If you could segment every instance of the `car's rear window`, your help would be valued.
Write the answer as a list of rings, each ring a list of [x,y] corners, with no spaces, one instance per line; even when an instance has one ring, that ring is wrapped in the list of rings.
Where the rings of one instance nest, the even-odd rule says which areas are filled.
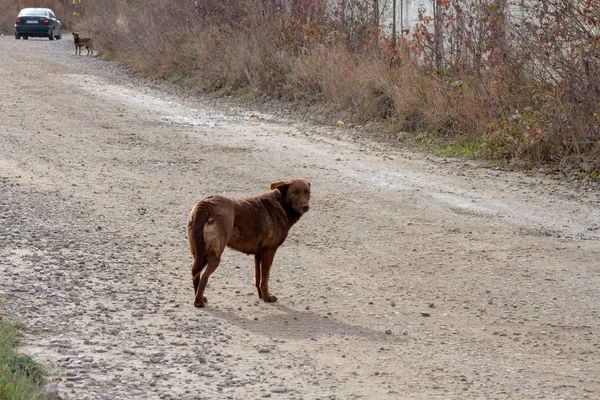
[[[44,9],[25,9],[20,12],[19,16],[42,16],[47,17],[48,15],[48,11]]]

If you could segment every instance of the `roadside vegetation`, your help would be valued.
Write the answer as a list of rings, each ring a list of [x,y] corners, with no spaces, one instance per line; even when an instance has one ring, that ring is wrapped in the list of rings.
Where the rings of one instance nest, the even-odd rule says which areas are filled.
[[[44,399],[43,391],[40,385],[43,383],[44,375],[42,367],[28,356],[17,352],[17,347],[19,343],[20,327],[16,324],[6,320],[0,314],[0,399],[5,400],[23,400]]]
[[[390,25],[393,7],[399,14],[407,2],[387,0],[353,0],[337,1],[315,0],[182,0],[107,0],[83,1],[47,0],[63,12],[74,29],[92,35],[102,57],[118,61],[142,75],[248,101],[266,97],[310,106],[332,121],[361,124],[374,121],[382,124],[391,136],[443,155],[484,158],[496,163],[515,163],[524,167],[542,166],[595,179],[600,171],[600,8],[595,0],[482,0],[474,2],[459,0],[424,1],[415,26]],[[6,8],[7,0],[0,0],[0,8]]]

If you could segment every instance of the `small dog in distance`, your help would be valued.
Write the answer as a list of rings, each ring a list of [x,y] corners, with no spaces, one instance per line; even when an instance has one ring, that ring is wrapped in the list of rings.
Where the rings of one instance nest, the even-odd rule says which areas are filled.
[[[76,50],[75,55],[81,55],[81,51],[82,47],[85,47],[87,51],[87,55],[93,54],[94,46],[93,47],[93,42],[91,38],[82,38],[79,33],[73,32],[72,34],[74,38],[74,42],[75,48]]]

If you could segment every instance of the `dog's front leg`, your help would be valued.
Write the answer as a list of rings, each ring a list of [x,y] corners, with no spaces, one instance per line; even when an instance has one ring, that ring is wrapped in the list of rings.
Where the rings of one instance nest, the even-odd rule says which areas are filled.
[[[260,299],[261,298],[266,302],[273,302],[277,301],[277,297],[269,293],[269,289],[268,284],[271,266],[275,255],[275,251],[270,250],[264,251],[259,255],[260,259],[260,283],[258,289]]]
[[[254,259],[255,263],[254,268],[254,279],[255,287],[256,287],[259,298],[263,299],[263,298],[260,285],[261,285],[261,254],[255,254]]]

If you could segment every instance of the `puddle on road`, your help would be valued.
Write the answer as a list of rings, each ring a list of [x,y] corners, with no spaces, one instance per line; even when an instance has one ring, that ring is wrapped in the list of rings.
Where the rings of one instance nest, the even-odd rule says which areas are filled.
[[[568,207],[577,211],[568,215],[564,213],[559,215],[548,211],[543,206],[532,203],[525,203],[520,199],[504,200],[498,200],[498,192],[486,190],[482,188],[472,191],[450,186],[446,181],[436,179],[408,170],[399,171],[380,165],[355,161],[350,164],[341,165],[338,170],[355,181],[393,191],[419,191],[422,195],[427,196],[444,205],[456,213],[481,218],[497,218],[529,231],[534,232],[543,232],[544,236],[585,240],[600,241],[600,236],[596,233],[600,226],[600,210],[587,210],[583,207],[572,205]]]
[[[97,77],[92,76],[72,75],[65,75],[65,79],[68,79],[70,84],[74,82],[80,83],[80,87],[98,96],[121,102],[134,107],[155,112],[158,114],[157,118],[162,121],[177,124],[213,127],[218,126],[219,121],[233,121],[248,120],[252,119],[251,113],[243,114],[227,114],[211,110],[191,108],[183,105],[177,102],[163,99],[154,94],[150,89],[146,92],[108,83]]]
[[[169,167],[175,165],[175,162],[165,161],[152,161],[147,163],[152,167]]]

